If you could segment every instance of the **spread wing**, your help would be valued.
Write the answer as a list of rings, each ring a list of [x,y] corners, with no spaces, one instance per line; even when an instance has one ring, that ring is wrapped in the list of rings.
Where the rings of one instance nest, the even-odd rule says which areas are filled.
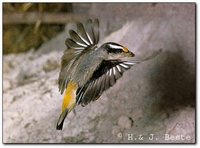
[[[134,62],[128,61],[122,61],[114,60],[116,61],[111,60],[113,61],[103,61],[99,67],[94,73],[90,81],[84,85],[85,86],[79,88],[77,92],[77,104],[81,104],[83,106],[87,105],[89,102],[97,100],[105,90],[114,85],[118,79],[122,76],[125,71],[131,68],[134,64],[139,63],[139,61],[132,61]]]
[[[81,53],[83,50],[87,49],[91,49],[97,45],[99,40],[99,23],[98,19],[96,19],[93,21],[90,19],[86,21],[85,26],[82,23],[78,22],[77,25],[77,31],[71,30],[69,30],[69,33],[71,38],[66,39],[66,42],[65,42],[68,48],[75,49],[77,54]]]
[[[90,18],[89,20],[87,20],[85,25],[79,22],[77,24],[77,31],[71,30],[69,30],[69,32],[70,38],[67,38],[65,43],[68,49],[66,50],[65,51],[63,56],[62,57],[61,66],[61,70],[59,76],[58,85],[59,83],[59,90],[61,93],[61,95],[64,91],[67,85],[68,81],[68,77],[69,71],[74,62],[83,53],[87,50],[92,50],[96,48],[99,40],[99,23],[98,19],[95,19],[93,22]]]

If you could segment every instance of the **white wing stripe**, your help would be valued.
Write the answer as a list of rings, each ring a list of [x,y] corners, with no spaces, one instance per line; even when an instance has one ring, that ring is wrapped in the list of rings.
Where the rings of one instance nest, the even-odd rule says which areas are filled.
[[[109,75],[109,71],[107,71],[106,75]]]
[[[116,75],[116,70],[114,66],[113,69],[114,75]]]
[[[93,42],[91,38],[87,32],[86,33],[88,38],[91,44],[93,44]]]
[[[81,53],[81,51],[77,50],[79,51],[76,51],[73,53],[77,54]]]
[[[83,94],[83,91],[78,99],[77,103],[79,103],[84,93]]]
[[[113,75],[112,74],[112,69],[110,69],[109,72],[109,76]]]
[[[130,67],[126,65],[121,63],[122,64],[118,64],[125,68],[129,68]]]
[[[121,70],[118,64],[117,66],[116,66],[119,72],[121,72]]]
[[[87,45],[77,42],[75,43],[79,45],[81,45],[79,46],[87,47]]]
[[[132,62],[123,62],[123,63],[129,65],[133,65],[137,63]]]
[[[90,43],[89,43],[81,36],[79,37],[88,45],[90,45]]]
[[[73,49],[79,50],[82,50],[86,48],[83,47],[77,47]]]

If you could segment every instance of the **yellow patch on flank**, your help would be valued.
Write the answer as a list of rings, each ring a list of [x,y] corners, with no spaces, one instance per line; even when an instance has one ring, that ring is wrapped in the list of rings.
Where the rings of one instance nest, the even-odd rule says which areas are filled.
[[[123,48],[122,47],[123,51],[127,53],[129,51],[128,48],[124,47]]]
[[[71,109],[75,104],[76,100],[76,91],[78,87],[78,85],[73,82],[69,82],[65,91],[65,93],[62,106],[62,111],[64,111],[67,107],[67,109]]]

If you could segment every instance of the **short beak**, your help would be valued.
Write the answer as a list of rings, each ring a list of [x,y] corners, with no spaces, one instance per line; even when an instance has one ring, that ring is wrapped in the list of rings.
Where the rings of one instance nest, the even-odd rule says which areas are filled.
[[[134,57],[136,55],[130,51],[129,50],[131,57]]]
[[[136,55],[130,51],[128,51],[127,54],[128,57],[134,57]]]

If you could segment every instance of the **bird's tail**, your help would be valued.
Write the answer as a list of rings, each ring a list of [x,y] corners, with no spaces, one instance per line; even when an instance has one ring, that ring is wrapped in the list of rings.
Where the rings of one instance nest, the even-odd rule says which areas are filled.
[[[64,121],[66,117],[70,111],[67,109],[65,109],[61,114],[58,120],[56,128],[58,130],[62,130]]]

